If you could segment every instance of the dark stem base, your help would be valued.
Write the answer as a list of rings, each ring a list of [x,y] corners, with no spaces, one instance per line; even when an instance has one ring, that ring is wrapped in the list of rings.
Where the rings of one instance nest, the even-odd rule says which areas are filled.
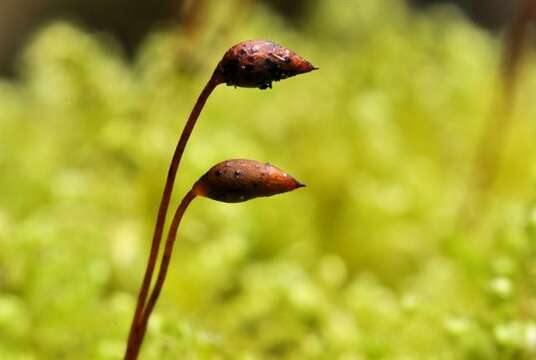
[[[160,269],[155,284],[144,311],[139,326],[139,331],[138,336],[133,340],[131,358],[136,359],[139,353],[146,332],[148,321],[160,294],[166,277],[170,261],[177,232],[182,218],[191,201],[197,196],[191,189],[183,198],[175,213],[171,223],[170,228],[166,242],[162,260],[160,265]]]

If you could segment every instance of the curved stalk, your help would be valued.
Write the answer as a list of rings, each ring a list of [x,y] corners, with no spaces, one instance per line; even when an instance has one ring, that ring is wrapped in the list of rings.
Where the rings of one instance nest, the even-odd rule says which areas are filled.
[[[160,269],[152,292],[150,296],[140,321],[138,334],[134,340],[129,355],[128,353],[129,359],[137,359],[146,331],[148,321],[160,294],[162,288],[166,277],[170,261],[177,232],[182,218],[191,201],[197,196],[191,189],[184,197],[177,209],[172,220],[166,242],[162,260],[160,265]]]
[[[171,162],[159,209],[149,257],[130,330],[124,360],[135,360],[138,350],[134,350],[135,344],[139,344],[140,333],[142,338],[144,332],[142,315],[150,313],[154,304],[145,304],[151,283],[158,254],[167,213],[177,171],[187,142],[202,109],[208,98],[216,86],[223,83],[243,87],[256,87],[263,89],[270,87],[273,81],[278,81],[293,76],[318,69],[294,52],[275,43],[263,40],[253,40],[239,43],[228,50],[216,67],[212,76],[199,96],[182,132]],[[148,305],[152,308],[147,312]],[[158,294],[153,291],[157,298]]]
[[[217,85],[223,82],[215,71],[199,96],[193,108],[182,132],[174,153],[168,172],[167,178],[159,208],[149,257],[142,285],[139,292],[135,313],[131,325],[128,339],[127,348],[124,359],[129,360],[134,359],[130,355],[133,343],[138,336],[140,331],[139,326],[145,303],[151,282],[159,250],[167,213],[178,168],[188,140],[196,122],[208,98]]]

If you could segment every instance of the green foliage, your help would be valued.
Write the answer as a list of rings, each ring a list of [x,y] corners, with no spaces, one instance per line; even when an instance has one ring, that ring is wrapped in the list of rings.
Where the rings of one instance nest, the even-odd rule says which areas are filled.
[[[65,23],[52,24],[38,33],[21,58],[21,81],[0,81],[0,359],[120,359],[147,255],[157,207],[173,147],[192,104],[226,47],[246,38],[269,38],[291,47],[320,67],[321,71],[274,84],[274,90],[264,91],[219,87],[209,101],[194,132],[179,173],[174,203],[207,168],[226,158],[243,157],[273,162],[308,185],[303,191],[239,205],[220,204],[204,199],[196,200],[184,219],[170,272],[141,356],[145,359],[529,359],[536,355],[536,108],[532,98],[536,84],[536,67],[532,64],[525,69],[500,176],[476,230],[459,230],[456,215],[464,197],[478,139],[497,92],[496,77],[500,42],[475,28],[449,7],[422,14],[411,13],[397,0],[344,2],[342,7],[325,0],[312,12],[304,34],[297,34],[266,9],[255,7],[228,26],[221,8],[207,14],[213,25],[193,43],[170,29],[151,35],[131,65],[113,42]]]

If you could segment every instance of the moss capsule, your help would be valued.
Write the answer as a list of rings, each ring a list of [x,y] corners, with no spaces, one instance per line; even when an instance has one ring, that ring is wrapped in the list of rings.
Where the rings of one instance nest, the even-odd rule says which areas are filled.
[[[249,40],[237,44],[228,50],[218,65],[217,72],[226,84],[231,86],[246,87],[257,87],[261,89],[271,88],[273,81],[277,81],[300,74],[309,72],[316,69],[312,64],[291,50],[282,46],[266,40]]]
[[[305,186],[289,175],[271,164],[258,162],[253,160],[237,159],[223,161],[217,164],[213,167],[197,181],[193,188],[193,192],[197,195],[207,197],[218,201],[232,203],[246,201],[258,197],[264,197],[286,192]]]

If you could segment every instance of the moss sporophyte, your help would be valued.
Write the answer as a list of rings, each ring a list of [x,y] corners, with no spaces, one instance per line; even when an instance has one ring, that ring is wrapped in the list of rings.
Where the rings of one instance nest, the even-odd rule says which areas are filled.
[[[247,87],[263,89],[271,88],[273,82],[318,69],[291,50],[266,40],[251,40],[242,42],[232,47],[226,52],[199,96],[190,114],[182,132],[172,158],[159,208],[148,261],[143,281],[138,296],[137,304],[131,325],[124,359],[128,360],[137,359],[143,340],[150,315],[155,305],[164,282],[171,255],[173,244],[181,218],[191,201],[197,196],[201,196],[224,202],[240,202],[262,196],[269,196],[293,190],[303,185],[287,174],[268,164],[264,164],[251,160],[230,160],[217,164],[202,177],[184,197],[176,211],[171,224],[158,276],[148,301],[147,297],[157,259],[169,204],[178,168],[188,140],[205,103],[214,89],[221,84],[238,87]]]

